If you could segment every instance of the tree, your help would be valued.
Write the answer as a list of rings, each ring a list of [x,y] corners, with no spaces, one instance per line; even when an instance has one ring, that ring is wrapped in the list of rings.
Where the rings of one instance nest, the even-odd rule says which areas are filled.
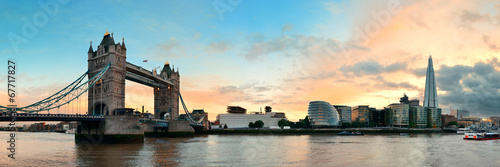
[[[284,119],[282,119],[278,122],[278,126],[281,128],[283,128],[285,126],[289,126],[289,124],[290,124],[288,120]]]
[[[257,120],[254,124],[256,128],[262,128],[264,126],[264,122],[260,120]]]
[[[342,123],[342,128],[346,128],[351,127],[351,124],[349,123]]]
[[[449,127],[453,125],[458,126],[458,122],[456,121],[451,121],[445,126]]]
[[[255,124],[253,122],[249,122],[249,126],[248,124],[249,128],[255,128]]]
[[[416,128],[416,124],[414,122],[410,122],[409,125],[410,128]]]
[[[306,116],[304,120],[304,124],[306,125],[303,125],[307,128],[309,128],[311,125],[310,121],[308,116]]]
[[[227,129],[228,127],[226,123],[224,126],[224,129]]]

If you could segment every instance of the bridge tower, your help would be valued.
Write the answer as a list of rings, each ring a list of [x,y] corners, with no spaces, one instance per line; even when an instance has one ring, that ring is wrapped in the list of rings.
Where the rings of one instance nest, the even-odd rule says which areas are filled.
[[[160,87],[154,87],[154,114],[156,119],[169,119],[174,120],[178,118],[179,114],[179,101],[180,83],[180,79],[179,70],[175,71],[174,67],[170,67],[170,65],[167,61],[159,75],[162,77],[167,78],[173,82],[173,85],[163,85]]]
[[[95,51],[92,49],[92,42],[90,42],[90,47],[88,53],[88,67],[89,73],[88,75],[89,79],[95,76],[98,72],[111,63],[110,67],[106,74],[88,91],[88,115],[114,115],[113,112],[115,108],[124,108],[125,102],[125,86],[126,64],[126,49],[123,37],[122,39],[122,43],[115,43],[112,32],[111,34],[106,30],[102,40]]]

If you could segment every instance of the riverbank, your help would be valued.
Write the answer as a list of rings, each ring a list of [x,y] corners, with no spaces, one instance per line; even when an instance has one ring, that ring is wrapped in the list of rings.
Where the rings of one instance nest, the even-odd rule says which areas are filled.
[[[353,132],[354,131],[358,131],[367,134],[388,134],[392,133],[397,134],[401,133],[416,134],[439,133],[445,133],[442,129],[437,128],[433,129],[374,129],[362,128],[356,129],[351,129],[219,129],[209,130],[199,133],[202,134],[259,134],[264,135],[269,134],[267,135],[284,134],[336,134],[343,131]]]

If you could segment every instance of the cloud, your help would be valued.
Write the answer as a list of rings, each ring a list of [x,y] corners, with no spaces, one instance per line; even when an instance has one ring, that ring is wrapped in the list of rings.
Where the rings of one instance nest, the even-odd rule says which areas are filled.
[[[460,18],[463,24],[465,25],[469,25],[476,22],[485,21],[485,20],[489,21],[489,16],[487,15],[482,15],[477,12],[474,11],[464,10],[461,15]]]
[[[462,109],[466,109],[472,112],[472,115],[481,116],[488,116],[497,115],[500,107],[500,87],[500,71],[494,69],[499,67],[495,60],[488,63],[477,63],[473,66],[467,66],[457,65],[449,67],[444,65],[439,71],[436,71],[436,79],[439,89],[446,92],[438,95],[441,104],[446,105],[450,105],[454,108]]]
[[[287,24],[283,26],[282,29],[282,33],[288,32],[292,30],[294,27],[294,26],[290,24]]]
[[[263,59],[268,56],[295,57],[306,58],[312,55],[333,55],[333,53],[338,53],[342,51],[341,45],[337,40],[330,38],[311,36],[299,35],[295,35],[287,36],[285,35],[265,40],[261,40],[257,42],[252,42],[250,46],[242,55],[246,60],[251,61]]]
[[[342,11],[341,7],[340,9],[340,4],[339,4],[335,2],[325,2],[324,4],[327,10],[333,15],[337,15],[341,13]]]
[[[173,37],[168,40],[164,42],[157,45],[157,49],[158,47],[161,51],[160,54],[155,54],[155,56],[163,58],[166,56],[173,58],[176,58],[181,57],[186,55],[186,49],[184,45],[182,45],[180,41]]]
[[[374,81],[377,83],[373,86],[380,89],[400,89],[415,90],[419,90],[419,88],[418,87],[413,85],[408,82],[391,82],[384,79],[383,77],[379,76],[374,79]]]
[[[500,48],[500,46],[498,46],[491,41],[489,36],[483,35],[483,41],[490,49],[494,51],[498,51]]]
[[[209,45],[205,50],[210,54],[219,54],[224,53],[230,49],[230,44],[226,42],[220,41],[216,42],[214,42]]]
[[[360,77],[358,76],[371,75],[377,75],[383,73],[387,73],[399,71],[406,70],[408,64],[404,63],[395,63],[385,66],[380,65],[379,62],[375,61],[362,61],[364,62],[359,62],[353,65],[349,65],[347,66],[345,65],[340,68],[340,72],[341,70],[345,76],[349,76],[354,75]]]

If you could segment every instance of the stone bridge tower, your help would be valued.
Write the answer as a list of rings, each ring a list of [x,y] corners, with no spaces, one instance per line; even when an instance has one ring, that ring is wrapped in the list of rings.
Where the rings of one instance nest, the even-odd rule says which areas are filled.
[[[170,79],[173,83],[173,85],[166,85],[159,87],[154,87],[154,114],[156,119],[169,119],[174,120],[178,118],[179,114],[179,101],[180,83],[180,79],[179,70],[175,71],[173,67],[171,68],[169,63],[167,61],[159,75],[165,78]]]
[[[124,108],[125,100],[125,85],[126,63],[126,49],[123,37],[122,39],[122,43],[115,43],[112,32],[111,34],[106,30],[102,40],[94,52],[91,41],[88,53],[88,69],[89,73],[88,75],[89,79],[93,77],[111,62],[111,65],[107,72],[88,92],[88,115],[114,115],[113,112],[116,108]]]

